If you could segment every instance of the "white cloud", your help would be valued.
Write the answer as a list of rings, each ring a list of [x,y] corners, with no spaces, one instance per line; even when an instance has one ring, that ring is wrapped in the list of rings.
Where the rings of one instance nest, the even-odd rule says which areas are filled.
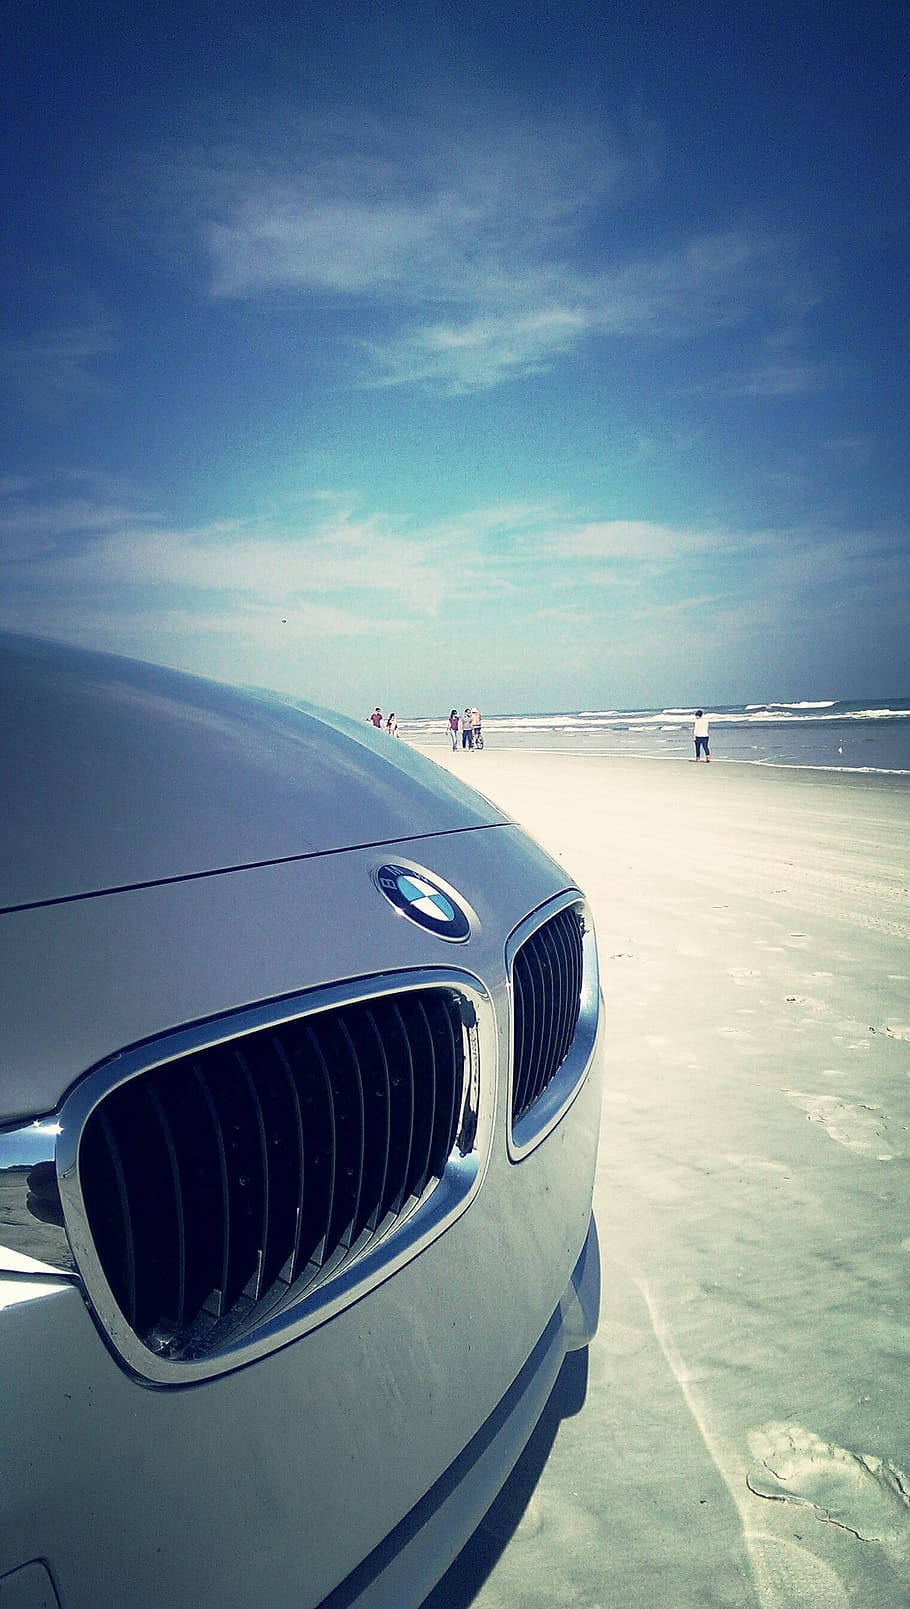
[[[4,620],[8,627],[62,635],[126,650],[134,638],[155,658],[153,622],[159,620],[164,641],[244,643],[251,648],[357,637],[377,641],[400,636],[402,618],[420,622],[422,629],[497,632],[513,617],[523,623],[558,610],[589,637],[607,622],[625,640],[634,627],[651,636],[668,609],[688,615],[712,603],[722,621],[755,613],[759,597],[768,618],[814,608],[817,601],[881,591],[883,577],[900,592],[899,533],[802,527],[745,531],[723,526],[587,517],[558,505],[517,501],[473,509],[421,524],[362,509],[349,497],[326,490],[302,497],[293,512],[179,528],[130,507],[59,484],[56,499],[45,486],[33,485],[34,505],[27,506],[21,481],[0,486],[0,532],[5,540]]]
[[[349,117],[315,123],[288,119],[265,137],[251,129],[240,143],[173,156],[161,180],[193,220],[210,261],[212,295],[242,298],[273,289],[439,300],[503,299],[519,284],[538,287],[553,242],[564,242],[600,204],[636,184],[637,155],[611,135],[552,122],[546,127],[500,121],[479,128],[464,115],[437,111],[421,124],[402,116],[396,127]]]
[[[654,182],[654,132],[637,128],[632,136],[578,124],[469,117],[438,109],[421,121],[402,113],[397,125],[357,118],[273,121],[266,134],[251,127],[225,145],[175,153],[159,172],[159,186],[205,253],[209,295],[224,301],[288,295],[337,307],[338,299],[371,309],[376,333],[360,341],[364,384],[418,383],[453,392],[482,388],[547,368],[587,339],[637,335],[674,339],[746,320],[764,308],[775,323],[792,294],[793,246],[749,227],[683,237],[672,248],[618,256],[615,213]]]
[[[824,389],[830,382],[831,375],[828,366],[806,362],[794,361],[768,363],[747,371],[725,377],[718,377],[715,382],[704,388],[724,395],[749,397],[754,396],[780,397],[808,395]]]
[[[727,549],[734,538],[728,533],[707,528],[689,527],[673,527],[640,520],[608,520],[590,522],[572,526],[565,530],[560,539],[560,550],[563,555],[588,560],[623,560],[644,564],[684,561],[697,554],[716,553]]]
[[[498,282],[475,288],[475,306],[467,317],[431,323],[417,322],[386,341],[369,345],[379,383],[434,382],[449,391],[471,390],[550,367],[556,358],[591,338],[647,337],[673,341],[743,322],[761,305],[773,301],[779,288],[781,241],[731,231],[687,242],[674,251],[582,273],[576,266],[553,259],[534,276],[517,274],[505,288]],[[793,364],[769,366],[730,385],[757,395],[763,388],[799,389],[808,371]],[[469,286],[462,286],[462,300],[470,306]]]

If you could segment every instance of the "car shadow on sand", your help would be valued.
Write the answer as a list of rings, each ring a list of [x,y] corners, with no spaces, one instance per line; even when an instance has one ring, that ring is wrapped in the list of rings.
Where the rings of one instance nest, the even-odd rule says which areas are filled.
[[[561,1422],[579,1412],[585,1402],[588,1374],[588,1350],[568,1354],[538,1422],[511,1474],[474,1533],[424,1603],[421,1609],[468,1609],[512,1539],[528,1507],[548,1459]]]

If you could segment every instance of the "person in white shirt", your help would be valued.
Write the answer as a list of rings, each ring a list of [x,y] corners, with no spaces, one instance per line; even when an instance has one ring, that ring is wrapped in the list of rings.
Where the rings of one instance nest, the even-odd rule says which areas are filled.
[[[695,713],[695,718],[693,732],[695,748],[695,756],[696,762],[700,761],[703,750],[705,762],[710,763],[709,742],[709,718],[699,708]]]

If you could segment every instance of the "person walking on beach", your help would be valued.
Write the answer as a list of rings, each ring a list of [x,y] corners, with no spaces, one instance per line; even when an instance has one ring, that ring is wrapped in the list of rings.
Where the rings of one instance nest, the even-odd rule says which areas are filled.
[[[389,736],[398,737],[398,723],[395,713],[391,712],[388,717],[386,724],[386,731]]]
[[[458,743],[458,734],[460,722],[457,710],[453,708],[448,719],[447,727],[451,740],[452,750],[456,752]]]
[[[709,719],[700,708],[695,711],[695,718],[693,730],[696,763],[700,760],[703,750],[705,762],[710,763],[709,742]]]
[[[477,749],[483,747],[482,736],[482,725],[480,712],[475,708],[471,708],[472,748]]]
[[[383,724],[383,720],[380,707],[377,704],[372,713],[368,718],[369,723],[373,725],[375,729],[381,729]]]
[[[470,708],[466,707],[463,714],[462,721],[462,749],[473,749],[472,713]]]

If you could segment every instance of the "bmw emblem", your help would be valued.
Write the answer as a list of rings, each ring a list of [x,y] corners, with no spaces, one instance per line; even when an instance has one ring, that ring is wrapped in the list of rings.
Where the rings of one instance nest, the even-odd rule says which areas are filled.
[[[459,942],[466,940],[471,933],[471,923],[466,910],[453,890],[443,886],[426,872],[397,864],[382,864],[374,874],[378,887],[396,910],[421,927],[448,941]]]

